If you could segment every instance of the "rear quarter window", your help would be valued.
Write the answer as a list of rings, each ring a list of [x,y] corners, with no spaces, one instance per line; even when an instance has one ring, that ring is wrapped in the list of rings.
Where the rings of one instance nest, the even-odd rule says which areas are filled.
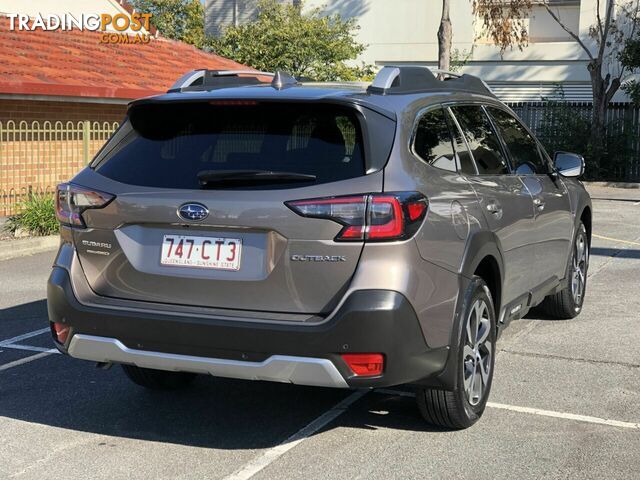
[[[330,105],[239,102],[233,105],[221,105],[205,103],[189,104],[151,104],[138,106],[130,111],[129,121],[114,138],[119,137],[91,164],[97,172],[116,181],[134,185],[163,188],[199,189],[198,173],[203,171],[242,170],[263,170],[316,175],[315,184],[333,182],[365,175],[365,165],[361,130],[357,114],[350,108]],[[274,184],[246,188],[280,188],[285,187],[274,180]],[[287,188],[300,186],[289,182]]]

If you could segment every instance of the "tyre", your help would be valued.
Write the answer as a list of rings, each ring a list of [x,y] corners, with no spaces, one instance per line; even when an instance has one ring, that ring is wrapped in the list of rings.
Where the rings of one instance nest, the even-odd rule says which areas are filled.
[[[155,390],[173,390],[183,388],[189,385],[196,377],[196,373],[166,371],[143,368],[131,365],[124,365],[123,363],[122,368],[129,379],[136,384],[143,387]]]
[[[460,328],[455,369],[457,373],[457,386],[452,392],[421,387],[417,392],[417,403],[421,414],[428,423],[442,427],[453,429],[462,429],[473,425],[483,414],[490,391],[494,369],[496,332],[496,315],[490,291],[483,279],[475,276],[467,291],[461,314],[463,321]]]
[[[572,248],[568,272],[569,281],[567,286],[562,290],[546,297],[541,304],[540,307],[543,312],[555,319],[570,319],[576,317],[581,311],[586,291],[587,275],[589,259],[589,245],[587,233],[584,224],[580,223],[579,227],[576,233]]]

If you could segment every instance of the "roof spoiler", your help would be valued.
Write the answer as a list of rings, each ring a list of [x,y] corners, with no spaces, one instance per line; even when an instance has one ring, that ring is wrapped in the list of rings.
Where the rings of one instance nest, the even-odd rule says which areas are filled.
[[[168,93],[173,93],[191,91],[201,91],[227,87],[233,87],[249,85],[267,84],[259,77],[272,77],[271,86],[279,90],[299,83],[293,76],[285,72],[278,71],[274,73],[251,70],[214,70],[200,69],[193,70],[185,74],[176,81],[168,91]]]
[[[495,96],[488,85],[478,77],[466,74],[461,75],[456,73],[422,66],[385,66],[379,71],[374,80],[367,90],[371,94],[378,94],[383,95],[417,93],[441,90],[453,90]]]

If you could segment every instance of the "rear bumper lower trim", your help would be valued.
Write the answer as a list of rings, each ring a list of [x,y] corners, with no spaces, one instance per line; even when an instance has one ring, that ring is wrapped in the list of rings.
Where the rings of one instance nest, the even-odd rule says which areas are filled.
[[[129,348],[117,339],[76,333],[71,340],[68,350],[69,355],[75,358],[100,362],[109,362],[131,364],[145,368],[173,371],[183,371],[237,379],[270,381],[303,385],[339,388],[348,388],[348,385],[333,363],[329,359],[278,355],[274,355],[261,362],[250,362],[157,352],[138,350]]]

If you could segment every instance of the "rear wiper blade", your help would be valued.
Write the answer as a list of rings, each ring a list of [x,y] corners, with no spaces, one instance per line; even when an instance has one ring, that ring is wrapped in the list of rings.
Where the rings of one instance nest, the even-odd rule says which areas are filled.
[[[291,172],[287,172],[264,170],[204,170],[197,174],[200,185],[203,187],[228,183],[237,184],[271,183],[286,182],[313,182],[318,178],[314,175]]]

